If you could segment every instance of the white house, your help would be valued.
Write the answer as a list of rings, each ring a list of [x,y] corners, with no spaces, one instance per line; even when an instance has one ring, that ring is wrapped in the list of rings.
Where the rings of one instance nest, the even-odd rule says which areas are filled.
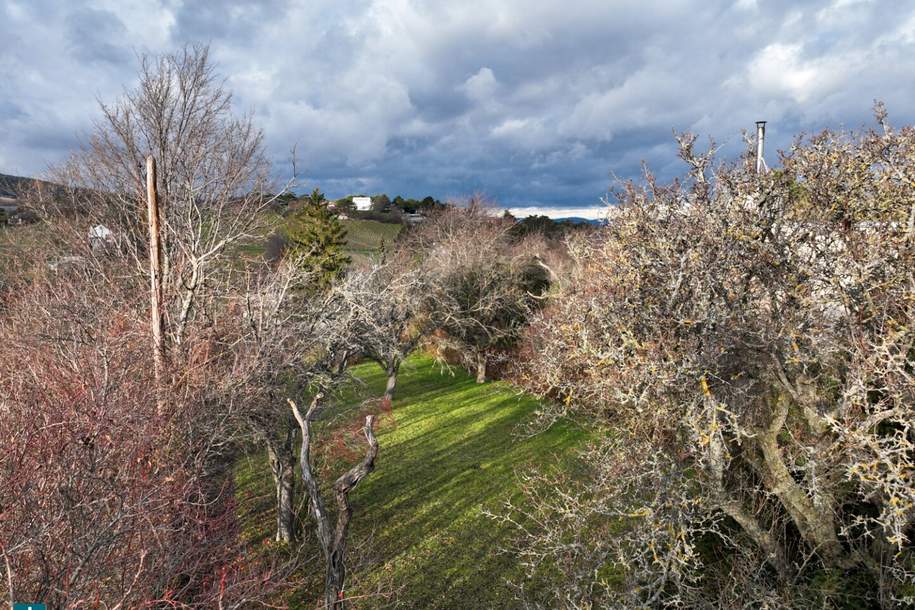
[[[369,211],[372,205],[372,201],[371,197],[365,196],[353,196],[352,200],[355,206],[358,211]]]
[[[103,247],[107,244],[114,241],[114,233],[110,229],[103,225],[99,224],[89,229],[88,233],[88,237],[90,245],[93,250]]]

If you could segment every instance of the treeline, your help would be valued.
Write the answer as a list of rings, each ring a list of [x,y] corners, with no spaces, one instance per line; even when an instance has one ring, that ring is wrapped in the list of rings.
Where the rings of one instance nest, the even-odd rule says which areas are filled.
[[[372,206],[367,210],[358,210],[352,198],[362,196],[352,195],[334,200],[327,200],[325,196],[320,194],[321,201],[332,208],[336,213],[352,218],[398,224],[405,224],[405,215],[413,215],[418,214],[426,216],[445,209],[449,204],[428,196],[422,199],[404,198],[398,195],[392,200],[385,194],[378,194],[370,196]],[[278,194],[274,208],[279,212],[285,214],[294,213],[307,203],[312,202],[316,193],[298,196],[290,192]]]
[[[382,213],[398,210],[404,213],[430,213],[436,210],[440,210],[446,207],[445,203],[428,195],[422,199],[405,198],[399,195],[391,199],[384,193],[370,196],[372,203],[371,212]],[[358,195],[351,195],[335,201],[336,205],[346,209],[354,210],[353,197]]]

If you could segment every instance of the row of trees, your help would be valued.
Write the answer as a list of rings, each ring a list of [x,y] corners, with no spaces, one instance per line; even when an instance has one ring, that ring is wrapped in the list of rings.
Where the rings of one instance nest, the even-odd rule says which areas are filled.
[[[371,211],[377,213],[386,213],[394,211],[402,213],[431,213],[445,208],[446,204],[430,196],[421,199],[405,198],[399,195],[395,196],[393,200],[386,194],[371,195],[372,204]],[[351,195],[334,201],[336,209],[349,213],[355,212],[356,208]]]

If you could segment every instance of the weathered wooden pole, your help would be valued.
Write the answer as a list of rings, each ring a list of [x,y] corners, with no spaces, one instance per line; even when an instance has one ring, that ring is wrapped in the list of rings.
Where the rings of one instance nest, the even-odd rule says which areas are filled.
[[[157,191],[156,164],[154,156],[147,156],[146,163],[147,206],[148,216],[149,238],[150,287],[151,309],[150,318],[153,349],[154,375],[156,385],[157,409],[161,416],[164,407],[161,388],[164,369],[164,357],[162,303],[161,250],[159,213]]]

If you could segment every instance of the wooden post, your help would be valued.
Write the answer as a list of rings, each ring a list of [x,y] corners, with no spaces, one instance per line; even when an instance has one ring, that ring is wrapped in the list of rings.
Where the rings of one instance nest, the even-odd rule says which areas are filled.
[[[164,368],[164,358],[162,302],[161,251],[159,215],[157,192],[156,165],[154,156],[148,156],[146,160],[147,207],[148,214],[150,277],[151,290],[150,294],[151,302],[151,332],[153,347],[154,374],[156,386],[157,404],[157,410],[161,416],[164,407],[161,392],[161,385]]]

